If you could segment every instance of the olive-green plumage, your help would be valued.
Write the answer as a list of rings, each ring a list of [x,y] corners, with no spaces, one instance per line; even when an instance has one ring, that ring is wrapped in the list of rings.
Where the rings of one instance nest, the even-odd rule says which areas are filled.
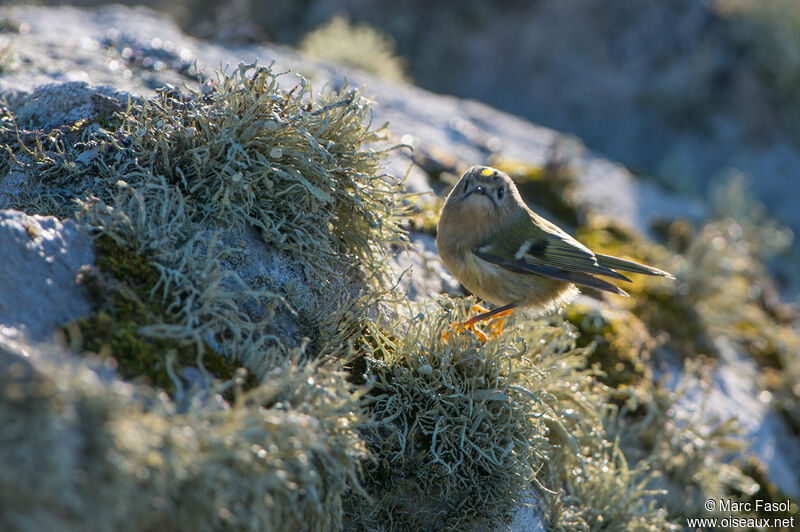
[[[552,310],[570,301],[578,293],[577,284],[627,296],[624,290],[597,276],[626,281],[630,280],[615,270],[674,278],[668,273],[642,264],[604,255],[595,254],[555,225],[533,212],[526,206],[513,182],[507,174],[489,167],[475,166],[465,173],[448,196],[442,209],[438,227],[437,242],[439,253],[445,265],[467,289],[479,297],[497,305],[511,305],[534,308],[543,311]]]

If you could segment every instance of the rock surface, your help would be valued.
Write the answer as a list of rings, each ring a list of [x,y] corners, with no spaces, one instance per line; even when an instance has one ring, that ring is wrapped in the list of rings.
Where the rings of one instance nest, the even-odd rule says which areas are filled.
[[[92,240],[77,231],[75,223],[69,220],[62,222],[53,217],[29,216],[18,211],[4,210],[0,212],[0,246],[4,271],[0,278],[0,330],[5,329],[4,336],[17,336],[11,329],[17,329],[30,340],[35,342],[49,340],[57,327],[70,320],[87,315],[91,312],[91,307],[84,289],[75,283],[80,266],[95,263]]]

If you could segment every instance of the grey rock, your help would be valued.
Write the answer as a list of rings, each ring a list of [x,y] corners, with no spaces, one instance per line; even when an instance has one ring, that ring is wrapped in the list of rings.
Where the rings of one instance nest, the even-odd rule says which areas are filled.
[[[399,54],[406,57],[416,83],[434,91],[478,100],[552,128],[577,135],[593,150],[640,172],[654,175],[672,188],[702,195],[725,168],[734,167],[754,178],[755,193],[781,221],[800,231],[800,217],[792,199],[800,197],[800,149],[785,127],[787,119],[776,104],[773,81],[748,60],[754,52],[737,40],[736,21],[721,15],[722,7],[736,2],[699,2],[692,0],[591,0],[500,3],[491,7],[475,2],[454,13],[446,3],[429,3],[422,10],[417,0],[400,0],[389,5],[371,4],[362,0],[310,0],[296,24],[304,32],[336,14],[347,14],[355,21],[365,21],[395,36]],[[790,3],[786,3],[786,18],[792,18]],[[754,10],[754,17],[762,16],[761,10]]]
[[[539,507],[537,497],[532,493],[530,497],[526,500],[526,506],[522,506],[514,513],[510,527],[511,530],[517,532],[546,532],[548,529],[546,519],[542,511]]]
[[[796,499],[800,496],[800,479],[797,474],[800,469],[800,448],[784,422],[770,404],[771,396],[768,392],[761,392],[752,375],[758,374],[758,370],[752,358],[738,351],[731,341],[723,337],[715,339],[715,345],[720,354],[720,362],[714,373],[708,404],[710,415],[716,414],[721,419],[736,418],[743,429],[743,439],[749,443],[749,450],[765,464],[770,479],[784,492]]]
[[[409,236],[410,244],[396,253],[392,258],[391,266],[400,282],[399,287],[411,300],[418,301],[442,293],[454,295],[460,294],[460,284],[444,267],[437,253],[435,240],[432,236],[421,233],[411,233]]]
[[[0,176],[0,209],[7,209],[11,207],[17,196],[23,192],[29,184],[26,174],[17,169],[15,164],[12,170],[5,176]]]
[[[116,102],[123,107],[127,105],[128,93],[113,88],[109,86],[99,86],[90,88],[86,82],[76,81],[64,83],[51,83],[37,87],[31,94],[18,96],[14,106],[18,127],[30,129],[51,129],[61,125],[74,123],[80,120],[93,118],[98,111],[98,105],[93,97],[99,95]]]
[[[90,239],[78,231],[73,221],[62,222],[53,217],[29,216],[18,211],[4,210],[0,212],[0,256],[4,271],[0,278],[0,328],[21,329],[30,341],[42,341],[50,339],[56,328],[66,322],[90,314],[91,307],[84,289],[75,283],[80,266],[94,263],[95,259],[93,245]]]
[[[393,140],[445,152],[464,167],[502,156],[542,165],[565,135],[473,101],[433,94],[420,88],[393,85],[361,73],[305,58],[277,45],[222,46],[185,37],[175,25],[150,10],[108,7],[93,11],[28,7],[13,8],[10,15],[29,25],[30,31],[16,37],[17,66],[0,77],[0,88],[23,119],[22,127],[50,127],[90,116],[96,111],[90,95],[99,93],[124,102],[126,95],[149,96],[162,84],[199,86],[201,78],[182,68],[180,61],[198,60],[199,69],[209,72],[217,66],[257,61],[304,74],[320,87],[334,77],[333,86],[342,86],[345,75],[353,86],[368,84],[368,94],[379,95],[374,110],[375,124],[390,122]],[[601,78],[593,69],[584,84],[567,83],[597,58],[594,54],[580,55],[596,45],[591,33],[578,39],[560,65],[544,45],[551,32],[532,35],[518,49],[536,49],[532,62],[542,62],[555,77],[544,79],[527,104],[533,109],[552,104],[554,95],[577,106],[573,115],[559,117],[559,105],[546,110],[552,124],[587,134],[589,145],[613,154],[630,149],[642,149],[631,161],[662,166],[664,175],[686,174],[687,182],[707,174],[708,160],[725,161],[742,135],[735,123],[725,119],[714,122],[712,140],[724,137],[723,147],[711,149],[709,139],[675,140],[660,121],[665,111],[641,111],[635,104],[646,85],[627,86],[626,76],[653,68],[639,56],[623,58],[621,77]],[[77,268],[94,260],[90,241],[77,232],[73,223],[0,211],[0,259],[8,272],[0,277],[0,336],[13,339],[23,333],[36,341],[46,339],[58,325],[91,311],[82,289],[74,284]],[[576,145],[574,159],[578,172],[576,199],[583,209],[615,217],[643,233],[658,217],[701,219],[705,214],[702,202],[685,195],[665,194],[654,182],[636,178],[625,168]],[[241,308],[256,321],[266,314],[249,295],[252,290],[269,290],[286,295],[286,305],[277,305],[273,323],[287,337],[300,338],[304,332],[302,316],[312,317],[316,309],[304,306],[301,294],[310,289],[303,270],[287,256],[265,247],[254,231],[229,231],[220,236],[234,251],[222,262],[243,284],[229,277],[222,288],[242,293]],[[770,410],[752,398],[757,392],[751,381],[754,370],[734,360],[721,366],[714,401],[724,414],[746,413],[750,433],[758,441],[752,446],[787,493],[799,493],[790,476],[800,465],[785,428]],[[410,269],[402,284],[411,299],[423,300],[442,292],[458,293],[458,284],[441,265],[430,235],[411,234],[412,246],[393,257],[396,275]],[[585,17],[597,0],[584,0],[578,3],[539,2],[543,21],[556,21],[550,32],[576,24],[568,16],[578,10]],[[761,170],[793,176],[797,156],[791,145],[775,145],[772,158],[762,159],[761,147],[741,152],[742,161],[780,161]],[[416,193],[431,190],[425,172],[411,161],[406,151],[397,151],[389,162],[390,173],[409,176],[406,190]],[[650,30],[670,13],[659,7],[651,15],[641,12],[642,27],[622,33],[616,50],[636,50],[626,42],[653,41]],[[646,81],[667,93],[680,91],[681,65],[672,61],[662,76]],[[13,171],[0,179],[0,209],[26,185],[25,177]],[[126,59],[112,44],[122,38],[151,59],[164,58],[162,69]],[[521,509],[513,524],[515,530],[541,530],[541,514]],[[693,6],[679,32],[696,37],[703,17]],[[774,194],[793,200],[794,183],[787,177],[775,186]],[[601,66],[608,69],[618,61],[601,48],[597,53],[607,55]],[[505,98],[520,84],[509,83],[495,96]],[[601,100],[608,108],[599,114],[585,106]],[[474,81],[496,81],[477,68]],[[288,88],[298,81],[292,73],[282,78]],[[665,148],[657,144],[666,135],[674,141]],[[198,374],[182,375],[189,382],[198,381]],[[607,18],[600,29],[613,26],[613,18]],[[702,151],[709,150],[698,166],[695,161]],[[681,184],[675,188],[693,190],[693,186]]]
[[[300,266],[286,254],[268,248],[264,242],[252,228],[230,228],[218,233],[211,229],[204,230],[204,238],[207,242],[216,234],[222,245],[232,250],[221,262],[222,268],[236,274],[224,276],[221,282],[221,288],[241,295],[241,306],[245,313],[255,322],[266,319],[268,310],[247,292],[265,291],[282,295],[292,292],[311,294],[311,289]],[[273,314],[266,333],[280,338],[287,346],[296,347],[302,341],[303,331],[298,323],[299,315],[297,310],[287,301],[270,309]]]

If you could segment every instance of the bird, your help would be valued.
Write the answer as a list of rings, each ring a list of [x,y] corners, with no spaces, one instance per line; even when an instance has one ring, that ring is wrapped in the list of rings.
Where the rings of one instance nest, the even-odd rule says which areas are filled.
[[[627,293],[616,285],[599,277],[628,282],[632,281],[618,271],[675,279],[670,273],[644,264],[593,252],[559,227],[533,211],[524,202],[513,180],[504,172],[488,166],[473,166],[467,170],[447,196],[440,212],[436,241],[439,254],[445,267],[474,295],[497,306],[492,311],[476,305],[473,310],[482,313],[452,327],[456,333],[471,331],[484,343],[489,337],[474,325],[485,320],[503,318],[517,308],[533,309],[541,315],[565,306],[579,294],[578,286],[585,286],[627,297]],[[502,319],[491,325],[495,339],[502,331]]]

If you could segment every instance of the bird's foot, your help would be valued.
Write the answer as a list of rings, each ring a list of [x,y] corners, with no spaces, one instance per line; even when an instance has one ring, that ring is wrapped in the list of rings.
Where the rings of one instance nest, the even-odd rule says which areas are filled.
[[[470,330],[482,344],[489,340],[494,340],[502,333],[504,318],[510,314],[512,310],[511,308],[502,311],[492,316],[493,321],[489,325],[489,329],[492,335],[489,336],[481,330],[477,328],[475,324],[486,319],[485,314],[490,311],[477,304],[473,306],[472,311],[481,313],[479,315],[463,322],[451,324],[450,329],[443,334],[444,341],[447,342],[449,338],[451,329],[454,334],[461,334]]]
[[[450,325],[450,328],[443,333],[443,338],[444,342],[448,341],[451,333],[457,335],[462,334],[468,331],[473,333],[481,343],[485,343],[489,338],[483,331],[476,327],[474,322],[468,320],[463,322],[455,322]]]
[[[492,335],[489,339],[493,340],[500,336],[503,330],[504,320],[506,316],[511,315],[512,309],[507,309],[495,315],[492,319],[488,326],[490,331]]]

